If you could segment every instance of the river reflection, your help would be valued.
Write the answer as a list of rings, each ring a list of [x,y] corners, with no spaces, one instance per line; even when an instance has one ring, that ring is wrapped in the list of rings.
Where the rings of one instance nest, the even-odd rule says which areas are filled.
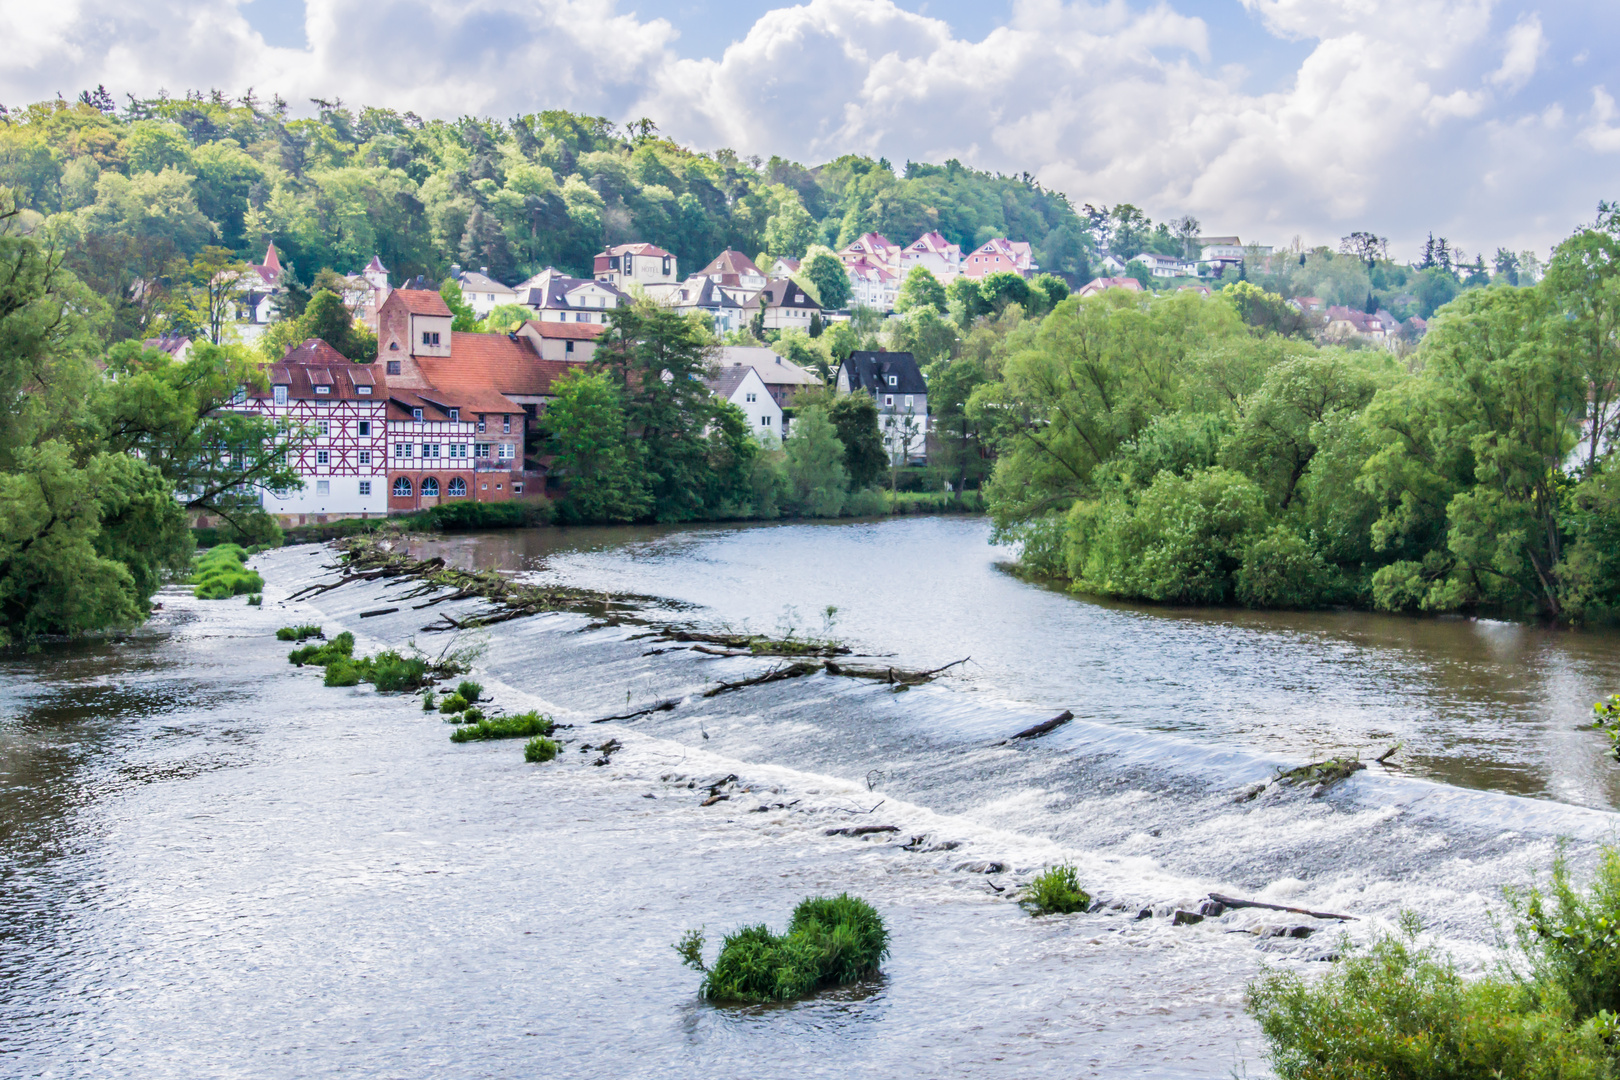
[[[787,625],[814,632],[827,605],[837,607],[836,632],[864,648],[930,666],[971,655],[964,680],[973,690],[1093,719],[1290,757],[1314,757],[1348,750],[1374,756],[1399,742],[1394,761],[1409,773],[1463,786],[1596,806],[1615,806],[1620,798],[1620,772],[1600,735],[1576,729],[1589,721],[1591,701],[1620,687],[1620,636],[1611,631],[1571,632],[1489,620],[1392,616],[1360,612],[1275,612],[1151,607],[1089,600],[1030,585],[1006,572],[1007,551],[988,544],[989,524],[979,519],[923,518],[876,522],[687,528],[555,529],[446,538],[424,546],[462,566],[528,573],[587,586],[661,595],[699,605],[712,622],[768,630]]]

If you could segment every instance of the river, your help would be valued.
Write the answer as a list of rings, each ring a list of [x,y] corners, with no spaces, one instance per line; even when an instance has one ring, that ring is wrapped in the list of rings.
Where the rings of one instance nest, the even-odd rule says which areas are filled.
[[[1362,940],[1410,908],[1467,967],[1488,964],[1501,885],[1543,873],[1561,836],[1578,865],[1615,832],[1619,772],[1600,735],[1579,730],[1595,697],[1620,687],[1620,638],[1484,621],[1142,608],[1082,601],[1014,578],[981,519],[915,518],[872,523],[528,532],[434,539],[421,548],[461,565],[665,598],[661,617],[707,626],[820,632],[830,605],[833,632],[856,648],[914,668],[970,661],[910,692],[820,674],[707,699],[702,689],[767,668],[768,660],[709,657],[566,614],[519,619],[481,630],[478,676],[504,708],[542,707],[569,727],[558,763],[526,766],[516,743],[457,746],[415,699],[321,686],[318,673],[289,666],[274,628],[302,620],[356,632],[361,648],[443,645],[389,583],[353,584],[295,604],[285,598],[323,574],[330,550],[303,546],[263,554],[264,608],[164,593],[164,610],[131,638],[6,658],[0,672],[0,1075],[317,1077],[1265,1076],[1261,1044],[1242,1008],[1243,986],[1268,964],[1320,971],[1338,925],[1243,910],[1184,927],[1165,917],[1214,891],[1359,916],[1343,927]],[[702,1003],[670,946],[690,926],[718,934],[749,922],[781,926],[801,896],[847,889],[872,901],[890,921],[894,951],[879,982],[781,1007],[725,1008]],[[1065,858],[1108,909],[1034,920],[1010,899],[1031,872]],[[1400,743],[1395,756],[1320,794],[1277,785],[1250,802],[1235,799],[1285,766],[1348,752],[1371,758]],[[1008,745],[1006,736],[1066,708],[1077,718],[1048,736]],[[674,696],[680,705],[626,722],[589,723]],[[1311,938],[1262,937],[1253,932],[1307,924]],[[863,823],[897,826],[898,833],[828,835]],[[598,768],[596,746],[612,737],[624,747]]]

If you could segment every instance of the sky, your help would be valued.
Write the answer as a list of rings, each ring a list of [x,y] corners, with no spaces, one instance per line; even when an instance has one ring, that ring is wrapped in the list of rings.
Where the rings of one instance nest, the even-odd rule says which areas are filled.
[[[544,108],[567,108],[625,121],[648,116],[669,136],[697,148],[791,158],[812,165],[852,151],[903,162],[957,159],[975,168],[1032,175],[1078,204],[1132,202],[1158,220],[1192,214],[1210,235],[1239,234],[1245,242],[1331,244],[1355,229],[1389,237],[1393,256],[1411,259],[1431,230],[1472,252],[1546,250],[1620,192],[1620,3],[1600,0],[810,0],[795,5],[696,0],[10,0],[0,6],[0,103],[14,105],[105,84],[117,96],[196,88],[283,94],[296,108],[317,96],[449,118],[469,114],[506,118]]]

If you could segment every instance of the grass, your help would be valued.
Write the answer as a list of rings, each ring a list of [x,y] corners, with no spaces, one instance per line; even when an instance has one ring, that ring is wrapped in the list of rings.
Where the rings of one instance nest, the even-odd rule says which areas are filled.
[[[433,712],[437,710],[437,705],[433,688],[429,687],[423,693],[423,712]]]
[[[462,697],[467,703],[476,703],[480,698],[483,692],[483,687],[479,683],[469,680],[463,680],[457,687],[455,693]]]
[[[548,762],[557,758],[558,746],[556,742],[544,736],[535,736],[526,743],[524,749],[525,762],[534,763]]]
[[[352,656],[355,640],[351,632],[342,632],[330,641],[320,645],[312,644],[303,646],[289,653],[289,662],[297,666],[326,666],[337,660],[349,661]]]
[[[259,593],[254,593],[248,597],[247,602],[248,606],[253,606],[257,607],[262,606],[263,596]]]
[[[462,723],[475,724],[481,722],[485,719],[485,715],[481,709],[476,706],[470,706],[461,714],[459,718]]]
[[[324,638],[323,630],[321,626],[310,624],[304,624],[294,627],[290,626],[279,628],[276,632],[277,639],[283,641],[294,641],[301,642],[309,638]]]
[[[765,1002],[803,997],[825,987],[852,983],[875,976],[889,951],[888,934],[881,916],[866,901],[846,895],[807,898],[795,908],[787,933],[775,936],[765,925],[745,927],[725,937],[713,966],[705,965],[702,958],[704,938],[700,931],[689,931],[674,947],[685,963],[705,974],[699,993],[709,1000],[735,1002]]]
[[[459,743],[465,742],[550,735],[554,727],[553,720],[534,711],[521,714],[483,719],[476,723],[461,727],[451,733],[451,741]]]
[[[1480,978],[1463,978],[1449,957],[1419,942],[1416,918],[1406,917],[1400,933],[1382,935],[1365,948],[1345,947],[1344,955],[1322,979],[1307,981],[1289,969],[1270,972],[1248,987],[1247,1004],[1267,1041],[1271,1062],[1281,1080],[1358,1080],[1388,1077],[1403,1080],[1510,1077],[1532,1080],[1596,1080],[1620,1073],[1615,1051],[1620,1023],[1620,851],[1604,847],[1593,883],[1584,891],[1574,885],[1562,856],[1554,862],[1551,887],[1508,891],[1516,948],[1513,963]]]
[[[194,596],[199,599],[227,599],[236,595],[262,593],[264,582],[259,574],[244,567],[250,552],[236,544],[222,544],[203,551],[194,559],[191,583],[194,587]]]
[[[1076,868],[1070,864],[1061,864],[1049,867],[1033,880],[1025,889],[1020,903],[1037,916],[1052,914],[1067,914],[1085,910],[1090,904],[1091,898],[1078,884]]]
[[[458,691],[445,697],[438,706],[440,713],[460,713],[468,707],[469,702]]]

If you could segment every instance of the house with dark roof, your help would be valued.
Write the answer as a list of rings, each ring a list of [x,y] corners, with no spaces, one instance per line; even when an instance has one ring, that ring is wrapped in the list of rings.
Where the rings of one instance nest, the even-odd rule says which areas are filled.
[[[783,437],[783,411],[753,367],[742,365],[718,366],[713,376],[705,380],[705,384],[713,394],[738,407],[746,416],[757,439],[763,442],[768,438],[780,441]]]
[[[516,303],[533,309],[537,321],[601,326],[605,325],[608,311],[631,301],[628,294],[610,283],[600,280],[569,277],[549,267],[516,287]]]
[[[926,381],[911,352],[855,351],[839,367],[836,384],[838,394],[867,393],[873,397],[878,408],[880,429],[892,462],[926,464],[927,437],[930,429]]]
[[[679,286],[663,301],[676,311],[683,313],[700,312],[709,317],[715,333],[723,334],[745,328],[757,308],[746,301],[758,292],[739,286],[727,287],[713,277],[694,276]]]
[[[763,314],[763,325],[765,329],[810,329],[812,315],[820,315],[823,310],[817,301],[800,285],[791,279],[779,279],[769,283],[759,292],[754,305],[754,310]]]

